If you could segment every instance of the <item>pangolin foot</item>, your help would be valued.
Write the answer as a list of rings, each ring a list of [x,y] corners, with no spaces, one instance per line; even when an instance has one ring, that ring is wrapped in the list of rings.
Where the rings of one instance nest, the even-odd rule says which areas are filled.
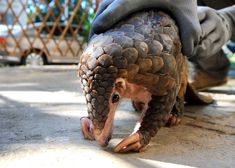
[[[139,152],[143,151],[146,146],[141,144],[141,138],[139,134],[140,133],[136,133],[132,134],[124,139],[114,148],[114,152],[122,153],[133,152]]]
[[[166,125],[168,127],[176,126],[180,124],[181,120],[181,117],[174,115],[170,114],[172,115],[170,116]]]
[[[93,133],[93,125],[91,120],[87,117],[83,117],[79,120],[81,121],[82,132],[85,139],[94,140],[95,140]]]

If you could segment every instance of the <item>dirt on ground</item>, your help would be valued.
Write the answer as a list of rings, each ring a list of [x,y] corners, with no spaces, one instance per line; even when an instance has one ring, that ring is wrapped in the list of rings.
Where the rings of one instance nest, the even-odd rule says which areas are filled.
[[[140,114],[134,111],[129,101],[125,100],[120,106],[116,114],[114,126],[113,137],[108,147],[104,148],[100,147],[93,141],[88,141],[83,138],[80,125],[80,117],[87,115],[85,99],[81,90],[76,70],[77,66],[46,66],[37,68],[19,67],[10,67],[0,68],[0,168],[7,168],[26,167],[34,168],[41,167],[45,168],[58,167],[93,167],[118,167],[135,168],[143,167],[147,168],[164,167],[186,167],[219,168],[226,167],[231,168],[235,167],[235,95],[235,79],[230,78],[228,84],[224,86],[215,88],[210,91],[216,102],[208,106],[186,106],[186,111],[181,124],[179,126],[170,128],[164,127],[159,132],[152,140],[147,149],[141,153],[117,154],[112,150],[115,145],[132,132],[135,124]]]

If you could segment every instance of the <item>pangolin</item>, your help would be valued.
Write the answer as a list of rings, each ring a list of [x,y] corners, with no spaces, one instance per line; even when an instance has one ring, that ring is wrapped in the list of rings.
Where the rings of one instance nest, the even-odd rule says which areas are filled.
[[[190,85],[188,81],[187,57],[182,54],[179,33],[177,26],[173,19],[165,13],[160,11],[144,11],[132,15],[118,23],[111,29],[101,34],[96,35],[90,40],[86,49],[81,56],[79,65],[78,72],[87,103],[88,116],[81,118],[82,131],[85,138],[92,140],[96,140],[101,146],[107,146],[111,138],[114,116],[118,105],[123,98],[128,98],[132,100],[134,108],[142,113],[133,133],[118,144],[114,149],[115,152],[141,151],[146,147],[150,140],[162,126],[169,125],[171,126],[179,123],[184,109],[184,102],[193,103],[211,103],[212,100],[197,93]]]

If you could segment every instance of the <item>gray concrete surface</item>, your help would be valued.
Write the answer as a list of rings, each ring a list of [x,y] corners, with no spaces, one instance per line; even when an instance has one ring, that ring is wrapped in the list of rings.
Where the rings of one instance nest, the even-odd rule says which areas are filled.
[[[141,153],[119,154],[113,153],[112,148],[123,138],[131,133],[139,114],[134,112],[129,102],[122,103],[116,115],[115,125],[113,137],[108,148],[101,148],[95,142],[84,140],[81,131],[79,117],[86,115],[86,107],[85,100],[81,91],[78,79],[76,77],[76,66],[48,66],[50,67],[38,68],[17,67],[9,68],[0,68],[0,168],[7,168],[26,167],[36,168],[85,167],[120,167],[133,168],[142,167],[147,168],[164,167],[197,167],[208,168],[235,167],[235,96],[231,94],[212,94],[217,102],[209,106],[188,106],[181,125],[171,128],[162,128],[159,132],[157,136],[153,138],[147,150]],[[235,80],[230,79],[228,84],[224,87],[214,88],[218,90],[226,90],[235,91]]]

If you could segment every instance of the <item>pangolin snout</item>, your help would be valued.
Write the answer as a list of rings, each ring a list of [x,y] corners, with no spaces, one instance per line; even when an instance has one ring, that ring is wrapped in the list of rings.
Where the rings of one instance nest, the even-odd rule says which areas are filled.
[[[105,147],[107,146],[112,136],[111,133],[108,133],[106,136],[105,134],[102,130],[96,129],[94,131],[94,135],[95,139],[100,146]]]

